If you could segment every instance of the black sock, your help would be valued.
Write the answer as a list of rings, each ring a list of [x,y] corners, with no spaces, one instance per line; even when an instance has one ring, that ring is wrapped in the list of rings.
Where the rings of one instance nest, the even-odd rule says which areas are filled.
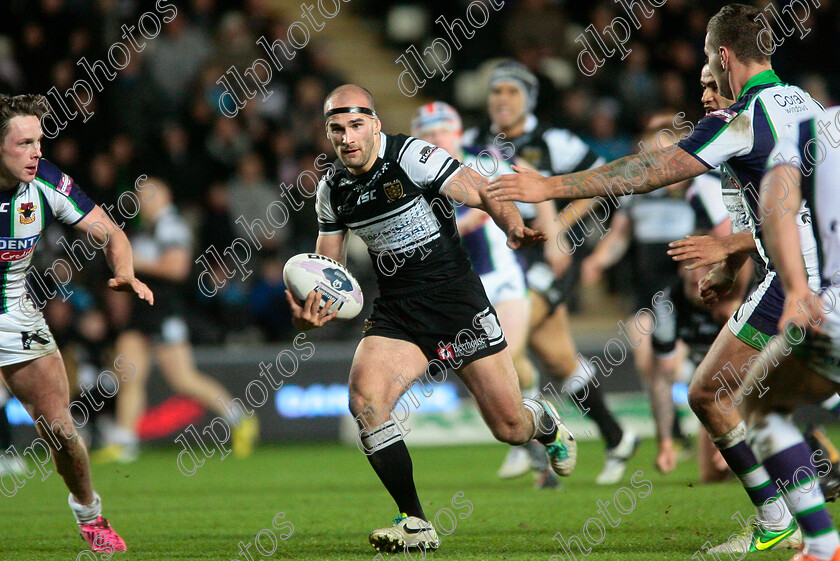
[[[425,520],[425,515],[418,497],[413,479],[413,468],[411,459],[404,441],[400,439],[367,455],[368,460],[379,478],[396,503],[399,510],[409,516],[415,516]]]
[[[6,405],[0,406],[0,453],[3,453],[8,447],[12,445],[12,437],[10,424],[9,424],[6,411]]]
[[[681,428],[679,416],[675,411],[673,420],[672,433],[672,438],[676,440],[682,440],[686,438]]]
[[[594,385],[590,382],[586,387],[577,392],[574,396],[575,401],[580,405],[583,410],[588,410],[586,415],[596,423],[608,448],[613,448],[619,444],[623,435],[623,431],[611,413],[606,407],[600,387]],[[581,395],[585,396],[581,399]]]

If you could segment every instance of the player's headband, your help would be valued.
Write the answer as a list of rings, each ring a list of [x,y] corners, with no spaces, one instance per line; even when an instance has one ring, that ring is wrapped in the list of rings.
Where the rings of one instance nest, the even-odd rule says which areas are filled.
[[[348,107],[340,107],[332,109],[325,113],[325,119],[329,119],[333,115],[344,113],[361,113],[366,114],[375,118],[378,118],[374,110],[366,107],[352,106]]]

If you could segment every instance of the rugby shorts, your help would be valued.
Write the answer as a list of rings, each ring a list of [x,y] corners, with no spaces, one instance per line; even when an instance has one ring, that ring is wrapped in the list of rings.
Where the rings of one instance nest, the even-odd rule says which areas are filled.
[[[128,329],[136,330],[150,338],[155,343],[167,344],[184,343],[189,342],[189,329],[184,317],[183,307],[169,299],[156,299],[155,305],[151,306],[141,300],[135,302]]]
[[[48,355],[58,350],[55,340],[48,327],[40,310],[36,308],[28,296],[20,300],[21,305],[12,305],[6,313],[0,314],[0,367],[15,364]]]
[[[758,350],[763,350],[770,338],[778,333],[778,322],[783,312],[785,297],[781,282],[774,271],[769,271],[744,302],[729,319],[728,326],[731,332],[740,340]]]
[[[840,383],[840,312],[837,308],[840,298],[840,288],[830,286],[822,290],[818,298],[817,306],[823,314],[825,318],[821,325],[823,334],[817,334],[812,331],[807,331],[804,338],[800,343],[795,342],[802,338],[801,331],[793,327],[787,336],[788,342],[792,343],[793,354],[798,358],[809,368],[818,374],[836,383]]]
[[[380,297],[375,300],[371,314],[366,320],[363,331],[364,336],[379,336],[415,343],[429,360],[439,360],[454,368],[459,368],[479,359],[499,352],[507,347],[503,332],[495,312],[476,273],[470,271],[461,277],[435,285],[425,286],[412,294],[389,297]]]

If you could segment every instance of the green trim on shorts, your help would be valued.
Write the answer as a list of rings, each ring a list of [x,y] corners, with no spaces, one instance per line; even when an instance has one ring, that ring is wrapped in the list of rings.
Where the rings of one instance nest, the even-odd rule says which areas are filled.
[[[743,342],[759,351],[763,351],[766,346],[773,337],[764,333],[747,323],[736,335],[737,338]]]

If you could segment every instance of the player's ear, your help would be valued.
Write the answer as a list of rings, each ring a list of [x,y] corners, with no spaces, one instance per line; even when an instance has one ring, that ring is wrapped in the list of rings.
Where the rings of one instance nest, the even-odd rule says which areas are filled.
[[[381,130],[381,122],[377,117],[374,121],[374,131],[377,135]]]

